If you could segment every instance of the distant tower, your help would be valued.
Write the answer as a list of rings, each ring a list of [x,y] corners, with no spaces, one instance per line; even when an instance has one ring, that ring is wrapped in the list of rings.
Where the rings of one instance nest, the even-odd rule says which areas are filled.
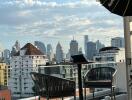
[[[80,46],[78,53],[81,54],[83,54],[82,49]]]
[[[59,42],[56,47],[56,61],[57,63],[61,63],[62,62],[64,58],[64,54],[62,48],[62,47]]]
[[[34,43],[37,48],[44,54],[46,54],[46,49],[45,44],[39,41],[35,41]]]
[[[70,60],[70,51],[69,49],[66,55],[66,58],[69,62]]]
[[[3,57],[2,57],[7,65],[8,63],[9,65],[10,59],[11,53],[10,55],[10,50],[6,49],[3,51]]]
[[[111,41],[111,46],[120,48],[124,48],[124,38],[120,37],[114,37],[116,38],[112,38]]]
[[[84,35],[84,48],[86,58],[87,56],[87,44],[89,40],[88,37],[88,35]]]
[[[50,62],[51,61],[52,61],[54,57],[52,45],[50,44],[48,44],[47,47],[47,56]]]
[[[87,59],[92,60],[93,60],[93,56],[95,56],[96,52],[96,44],[93,42],[88,42],[87,45]]]
[[[21,50],[20,49],[20,43],[17,41],[19,40],[17,40],[14,46],[15,46],[17,51]]]
[[[18,40],[14,43],[16,44],[12,47],[11,56],[15,56],[13,55],[16,54],[20,49],[20,42],[19,44]]]
[[[79,54],[78,53],[78,42],[77,41],[73,39],[72,41],[71,39],[70,46],[70,56],[75,55]]]
[[[100,49],[106,46],[103,44],[98,40],[96,42],[96,49],[98,53]]]

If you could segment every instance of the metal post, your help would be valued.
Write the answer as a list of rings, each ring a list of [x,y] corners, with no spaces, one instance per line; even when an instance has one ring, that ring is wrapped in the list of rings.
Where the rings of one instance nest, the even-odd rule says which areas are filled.
[[[83,100],[82,85],[82,81],[81,74],[81,66],[82,68],[81,64],[77,64],[78,68],[78,80],[79,92],[79,100]]]
[[[113,96],[112,85],[111,88],[111,100],[113,100]]]
[[[132,81],[131,76],[130,78],[130,74],[132,69],[132,26],[130,26],[130,22],[132,22],[132,17],[124,17],[124,31],[125,45],[125,51],[126,65],[126,74],[127,84],[127,88],[128,100],[132,100],[132,92],[131,90],[132,86],[128,83],[131,83]]]
[[[86,100],[86,87],[84,86],[85,98],[85,100]]]
[[[95,92],[93,87],[93,100],[95,100],[94,96],[95,97],[94,91]]]

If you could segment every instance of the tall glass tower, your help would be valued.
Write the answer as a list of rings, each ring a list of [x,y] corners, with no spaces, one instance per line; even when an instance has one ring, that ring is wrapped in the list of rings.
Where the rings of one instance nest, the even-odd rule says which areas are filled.
[[[88,37],[88,35],[84,35],[84,48],[86,58],[87,56],[87,44],[89,40]]]

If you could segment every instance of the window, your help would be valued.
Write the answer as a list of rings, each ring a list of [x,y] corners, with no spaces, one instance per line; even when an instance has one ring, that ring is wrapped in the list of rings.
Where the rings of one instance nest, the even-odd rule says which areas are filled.
[[[0,97],[0,100],[6,100],[5,97]]]
[[[107,61],[114,61],[114,57],[107,57]]]
[[[28,87],[24,87],[25,91]]]
[[[101,61],[101,57],[97,58],[94,60],[98,61]]]
[[[17,87],[15,87],[13,88],[17,89]]]

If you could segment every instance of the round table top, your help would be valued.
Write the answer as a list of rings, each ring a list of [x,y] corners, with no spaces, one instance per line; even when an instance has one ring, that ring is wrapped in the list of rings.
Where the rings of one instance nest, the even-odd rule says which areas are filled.
[[[132,9],[131,11],[132,7],[132,0],[99,0],[102,5],[111,12],[118,15],[123,16],[132,16]]]

